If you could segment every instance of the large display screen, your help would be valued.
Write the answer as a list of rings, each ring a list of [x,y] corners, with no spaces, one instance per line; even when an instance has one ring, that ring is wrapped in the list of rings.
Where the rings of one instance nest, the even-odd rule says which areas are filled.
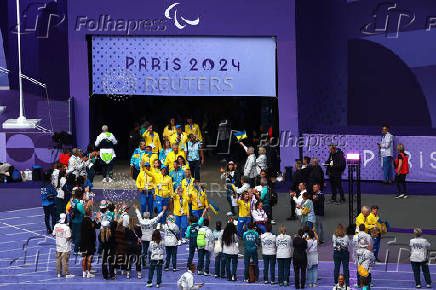
[[[133,36],[93,36],[91,41],[92,61],[92,84],[91,93],[97,94],[145,95],[216,96],[253,96],[276,97],[276,39],[271,37],[245,37],[241,38],[229,37],[163,37]]]

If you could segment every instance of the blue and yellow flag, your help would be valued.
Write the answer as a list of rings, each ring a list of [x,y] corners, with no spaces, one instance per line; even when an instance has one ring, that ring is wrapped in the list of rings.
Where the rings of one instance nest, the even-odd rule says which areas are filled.
[[[235,136],[238,140],[239,141],[243,139],[247,138],[246,131],[239,131],[234,133]]]
[[[209,208],[213,211],[215,215],[217,215],[220,209],[219,208],[217,205],[215,205],[213,201],[210,201],[209,204]]]

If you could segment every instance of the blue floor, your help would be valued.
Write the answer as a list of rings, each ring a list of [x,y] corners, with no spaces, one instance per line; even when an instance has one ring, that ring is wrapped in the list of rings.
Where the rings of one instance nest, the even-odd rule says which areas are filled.
[[[121,289],[144,288],[146,279],[138,280],[135,271],[132,271],[132,278],[128,280],[118,275],[116,281],[106,281],[102,279],[100,265],[96,264],[92,268],[98,271],[94,279],[82,279],[81,260],[79,256],[76,261],[73,255],[70,259],[70,271],[77,276],[73,279],[57,278],[56,269],[54,239],[45,235],[45,228],[43,220],[43,211],[41,207],[7,212],[0,212],[0,287],[15,289],[71,289],[77,289],[91,286],[95,289]],[[414,289],[415,285],[410,265],[379,264],[372,270],[374,289]],[[254,287],[258,289],[277,287],[263,284],[262,261],[260,261],[260,278],[261,282],[253,284],[243,283],[243,260],[239,260],[237,272],[238,276],[238,282],[231,282],[221,279],[217,279],[212,276],[195,276],[196,283],[202,282],[206,284],[203,289],[222,289],[223,286],[227,288]],[[184,271],[188,253],[185,245],[178,248],[177,263],[180,270],[176,272],[163,272],[163,279],[162,288],[175,289],[177,280]],[[319,263],[319,288],[332,289],[333,283],[333,263],[329,261]],[[350,262],[351,282],[355,284],[355,268]],[[432,279],[436,279],[436,266],[431,265]],[[214,272],[214,264],[212,259],[210,272]],[[148,269],[142,271],[144,277],[148,276]],[[292,268],[291,270],[291,286],[294,280]]]

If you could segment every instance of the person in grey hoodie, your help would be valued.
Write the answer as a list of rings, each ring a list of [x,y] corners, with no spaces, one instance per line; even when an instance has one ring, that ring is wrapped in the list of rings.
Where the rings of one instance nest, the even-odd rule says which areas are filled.
[[[162,281],[162,268],[164,256],[164,244],[159,230],[154,230],[152,236],[152,240],[149,247],[150,259],[150,265],[148,277],[148,281],[146,287],[153,287],[152,281],[155,269],[157,273],[157,281],[156,288],[159,288]]]
[[[357,263],[358,267],[362,266],[364,268],[368,271],[369,275],[366,278],[369,284],[371,283],[371,269],[375,262],[375,257],[372,251],[368,249],[369,244],[367,240],[363,239],[362,238],[359,242],[359,249],[357,249],[356,253]],[[360,285],[361,283],[360,284],[361,277],[358,271],[357,276],[357,284]]]
[[[142,241],[142,267],[146,269],[146,263],[149,245],[151,240],[152,240],[152,235],[154,230],[154,226],[159,220],[163,215],[168,207],[164,206],[162,212],[156,217],[152,219],[149,218],[150,216],[148,212],[144,212],[144,217],[141,216],[141,213],[138,208],[137,205],[132,205],[135,210],[138,220],[139,223],[141,227],[142,235],[141,239]]]
[[[410,259],[412,267],[414,273],[414,277],[416,284],[416,288],[421,288],[420,269],[421,267],[423,272],[426,283],[426,288],[431,288],[432,283],[428,265],[429,257],[428,251],[431,245],[426,239],[422,237],[422,230],[418,228],[415,228],[414,231],[415,238],[411,239],[409,244],[411,248],[411,252]]]
[[[290,265],[293,254],[292,242],[292,238],[286,234],[286,227],[282,225],[280,228],[280,235],[277,236],[276,241],[276,246],[277,250],[276,255],[278,266],[278,281],[280,286],[289,286]]]
[[[266,232],[263,234],[261,236],[262,253],[264,264],[264,272],[263,270],[265,284],[271,283],[272,284],[278,284],[275,280],[275,275],[276,253],[277,249],[276,248],[276,236],[272,232],[272,226],[269,222],[266,225]],[[271,279],[269,281],[268,273],[270,269]]]
[[[175,218],[172,214],[167,217],[167,223],[163,225],[164,235],[164,242],[166,250],[166,262],[164,267],[164,271],[168,271],[169,269],[170,260],[172,259],[173,268],[173,272],[177,272],[177,248],[180,232],[178,227],[175,223]]]

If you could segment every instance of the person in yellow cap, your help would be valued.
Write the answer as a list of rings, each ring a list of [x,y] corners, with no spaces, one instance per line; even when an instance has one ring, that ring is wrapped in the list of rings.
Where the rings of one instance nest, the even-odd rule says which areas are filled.
[[[144,169],[138,176],[136,180],[136,185],[140,192],[141,200],[141,213],[148,212],[151,219],[153,213],[153,204],[156,182],[155,178],[152,174],[151,176],[146,174],[145,170],[150,171],[150,163],[145,161],[144,165]]]
[[[179,150],[179,148],[178,144],[173,144],[172,147],[173,151],[172,151],[166,156],[164,164],[165,165],[169,167],[169,171],[175,170],[174,169],[174,163],[177,159],[178,156],[182,156],[185,157],[185,153],[183,150]]]
[[[171,119],[170,117],[170,121],[169,125],[166,126],[163,131],[163,137],[166,138],[170,139],[172,136],[172,135],[176,133],[176,120],[173,116]]]
[[[158,154],[159,154],[162,147],[158,133],[154,132],[152,124],[151,124],[147,122],[143,125],[146,129],[142,136],[147,146],[151,146],[152,150],[153,153]]]
[[[189,195],[192,205],[192,215],[197,217],[197,219],[201,217],[205,208],[208,207],[208,203],[207,196],[204,189],[201,187],[200,182],[199,180],[194,180],[194,185]]]
[[[188,135],[184,132],[182,132],[182,125],[176,125],[176,133],[172,135],[169,139],[172,145],[177,144],[178,144],[179,148],[179,151],[186,151],[186,143],[188,140]]]
[[[155,206],[158,212],[159,213],[163,211],[164,206],[168,207],[170,198],[173,194],[173,183],[171,178],[168,174],[168,170],[167,166],[162,166],[160,173],[150,170],[145,167],[145,173],[149,176],[154,178],[156,183],[155,192]],[[166,219],[166,211],[158,222],[157,228],[160,229],[161,225],[165,223]]]
[[[173,196],[172,201],[173,199],[174,208],[175,224],[179,227],[182,239],[179,242],[179,244],[184,243],[187,241],[185,237],[186,235],[186,230],[188,226],[189,214],[189,201],[190,203],[189,195],[185,193],[184,189],[182,187],[178,187],[175,194]]]
[[[193,122],[192,116],[187,116],[187,120],[186,118],[187,124],[186,123],[185,128],[184,132],[189,136],[191,134],[193,134],[196,138],[198,141],[203,142],[203,139],[199,125]]]

